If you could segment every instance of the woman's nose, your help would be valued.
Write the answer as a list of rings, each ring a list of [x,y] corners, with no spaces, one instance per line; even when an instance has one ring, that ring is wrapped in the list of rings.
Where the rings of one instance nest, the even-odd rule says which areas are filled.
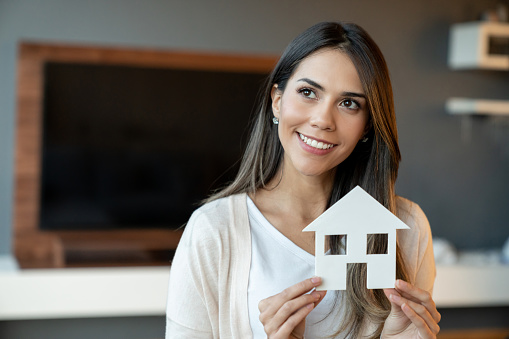
[[[334,111],[334,107],[332,105],[328,105],[324,104],[325,105],[320,105],[316,107],[313,111],[310,119],[310,123],[312,127],[321,129],[331,131],[335,130],[335,123],[333,115]]]

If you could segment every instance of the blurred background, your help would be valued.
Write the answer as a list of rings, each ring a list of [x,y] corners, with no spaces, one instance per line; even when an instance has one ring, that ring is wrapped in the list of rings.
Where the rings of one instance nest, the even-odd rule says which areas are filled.
[[[454,264],[472,257],[472,253],[480,253],[473,260],[482,265],[503,260],[502,249],[509,236],[509,116],[462,116],[449,114],[445,108],[448,98],[457,97],[509,100],[509,70],[466,69],[454,70],[448,64],[451,25],[480,20],[486,13],[509,5],[509,1],[489,0],[398,0],[374,1],[318,0],[314,1],[288,0],[271,1],[263,0],[144,0],[75,1],[57,0],[0,0],[0,159],[0,254],[4,257],[5,269],[12,268],[13,207],[16,110],[16,80],[17,46],[21,41],[49,42],[120,47],[165,49],[203,52],[277,56],[296,35],[314,23],[321,21],[349,21],[359,24],[369,32],[384,53],[392,77],[402,158],[397,185],[397,193],[419,204],[427,215],[435,238],[441,246],[438,251],[444,264]],[[59,319],[6,319],[0,322],[0,338],[162,338],[164,331],[164,314],[148,316]],[[454,306],[444,304],[442,329],[509,328],[509,303],[504,304]],[[0,308],[9,307],[0,300]],[[462,286],[470,281],[457,281]]]

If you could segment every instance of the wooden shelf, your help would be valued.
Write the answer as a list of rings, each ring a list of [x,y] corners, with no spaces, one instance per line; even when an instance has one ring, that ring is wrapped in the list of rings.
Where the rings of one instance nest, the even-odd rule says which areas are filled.
[[[480,99],[458,98],[451,98],[446,101],[446,109],[448,113],[456,115],[480,115],[503,116],[509,116],[509,100],[492,100]]]
[[[15,239],[16,254],[20,268],[48,268],[81,267],[128,266],[149,266],[168,265],[178,244],[183,231],[182,229],[173,230],[153,229],[134,229],[129,230],[79,231],[40,231],[18,235]]]

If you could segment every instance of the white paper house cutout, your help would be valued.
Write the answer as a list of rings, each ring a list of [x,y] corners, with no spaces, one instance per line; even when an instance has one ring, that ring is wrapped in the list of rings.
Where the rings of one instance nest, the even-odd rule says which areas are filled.
[[[393,288],[395,284],[396,272],[396,229],[409,229],[409,227],[361,188],[357,186],[317,218],[302,231],[315,231],[315,274],[322,278],[322,284],[316,289],[321,290],[346,290],[347,263],[367,263],[367,289]],[[387,254],[367,254],[367,234],[387,234],[388,247]],[[346,254],[330,255],[325,253],[325,239],[326,235],[346,235]]]

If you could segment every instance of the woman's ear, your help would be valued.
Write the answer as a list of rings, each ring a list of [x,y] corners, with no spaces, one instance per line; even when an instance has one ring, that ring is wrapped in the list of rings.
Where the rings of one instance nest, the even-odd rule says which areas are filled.
[[[272,105],[272,110],[275,117],[279,119],[280,117],[280,109],[281,103],[282,91],[279,89],[277,84],[276,84],[272,87],[271,91]]]

